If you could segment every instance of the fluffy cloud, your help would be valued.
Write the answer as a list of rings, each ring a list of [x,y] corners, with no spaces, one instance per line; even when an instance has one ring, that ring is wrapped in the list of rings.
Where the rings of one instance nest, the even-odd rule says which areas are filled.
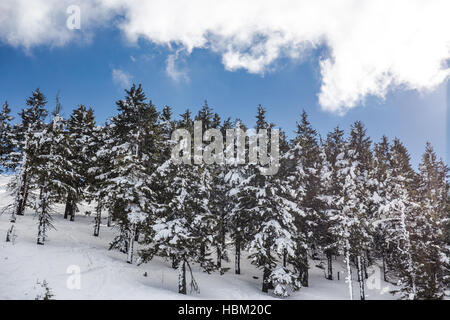
[[[113,69],[112,72],[112,76],[113,82],[120,86],[122,88],[129,88],[131,85],[132,76],[126,72],[120,69]]]
[[[177,53],[171,54],[169,55],[166,62],[166,72],[167,74],[173,81],[178,82],[182,81],[187,82],[189,82],[189,78],[186,71],[178,66],[177,63],[179,59],[180,52],[179,50],[175,52]]]
[[[450,5],[449,0],[319,0],[313,1],[303,0],[231,0],[225,1],[203,0],[127,0],[85,0],[81,2],[83,18],[82,22],[87,31],[100,23],[109,21],[119,14],[121,19],[115,22],[131,42],[143,39],[162,45],[175,46],[188,54],[196,48],[206,48],[220,54],[225,68],[230,71],[244,69],[251,73],[262,74],[271,68],[278,58],[301,59],[313,49],[325,46],[328,54],[320,59],[321,87],[318,99],[323,109],[342,113],[355,106],[363,103],[367,96],[372,95],[383,98],[389,90],[400,88],[421,91],[432,90],[448,78],[450,73],[448,62],[450,58],[450,20],[448,16]],[[13,45],[28,47],[41,44],[61,45],[72,39],[75,33],[65,29],[58,12],[66,17],[64,8],[71,1],[37,0],[29,7],[30,1],[3,0],[0,5],[0,39]],[[172,62],[174,72],[176,54],[168,57],[168,70]]]

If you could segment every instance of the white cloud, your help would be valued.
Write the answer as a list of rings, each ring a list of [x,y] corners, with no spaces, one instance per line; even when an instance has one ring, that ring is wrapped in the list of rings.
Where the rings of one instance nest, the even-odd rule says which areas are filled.
[[[182,81],[189,82],[189,78],[186,70],[181,68],[177,65],[177,60],[178,62],[179,58],[180,51],[176,51],[176,53],[172,54],[169,55],[166,62],[166,72],[167,74],[173,81],[178,82]]]
[[[132,76],[126,72],[120,69],[113,69],[112,72],[112,78],[114,83],[115,83],[122,88],[127,88],[127,89],[131,86]]]
[[[244,69],[251,73],[262,74],[271,68],[281,56],[301,60],[311,49],[326,46],[330,55],[321,58],[320,65],[322,84],[318,99],[323,109],[341,113],[363,102],[367,96],[372,95],[383,98],[389,91],[399,87],[412,90],[423,91],[433,90],[449,77],[450,69],[446,62],[450,57],[450,1],[446,0],[277,0],[230,0],[226,1],[202,0],[127,0],[82,0],[82,34],[100,23],[115,25],[110,19],[120,13],[124,18],[120,20],[119,26],[129,41],[134,42],[141,38],[162,45],[175,45],[189,53],[196,48],[206,48],[220,54],[225,68],[230,71]],[[76,34],[63,28],[61,14],[65,17],[63,7],[71,1],[35,0],[31,8],[27,0],[2,0],[0,7],[0,39],[15,46],[30,47],[41,44],[62,45],[73,39]],[[177,76],[176,54],[168,57],[166,70]]]
[[[93,27],[102,26],[106,24],[115,14],[113,7],[105,6],[108,1],[98,0],[79,0],[75,2],[71,0],[2,0],[0,3],[0,41],[5,42],[16,47],[22,47],[27,50],[37,45],[61,46],[66,44],[71,41],[85,41],[90,39],[92,35]],[[81,30],[71,30],[67,28],[66,23],[70,15],[67,11],[68,7],[75,4],[81,9]]]

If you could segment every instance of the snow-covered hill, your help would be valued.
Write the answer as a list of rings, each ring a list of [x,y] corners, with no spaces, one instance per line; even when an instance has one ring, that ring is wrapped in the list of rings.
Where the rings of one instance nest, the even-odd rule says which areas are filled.
[[[55,299],[211,299],[275,299],[276,297],[261,293],[261,273],[247,261],[243,263],[241,275],[235,275],[232,268],[232,263],[229,263],[230,271],[223,275],[216,273],[208,275],[194,268],[194,274],[200,288],[200,294],[192,293],[184,296],[177,293],[177,271],[172,269],[169,262],[156,258],[150,262],[139,266],[127,264],[125,256],[117,251],[108,251],[109,244],[117,230],[102,225],[99,238],[93,237],[93,218],[82,214],[86,211],[95,211],[88,206],[82,206],[75,222],[64,220],[61,214],[55,213],[53,223],[56,229],[49,232],[49,238],[44,246],[36,246],[37,220],[29,209],[25,216],[19,217],[16,223],[16,237],[13,243],[5,243],[6,232],[9,226],[9,215],[0,215],[0,299],[34,299],[43,290],[37,283],[45,280],[53,293]],[[340,280],[329,281],[324,278],[324,271],[318,267],[320,261],[310,261],[310,286],[292,294],[288,299],[349,299],[348,287],[344,280],[345,270],[339,259],[335,264],[335,273],[340,272]],[[379,289],[367,289],[367,299],[395,299],[388,291],[390,285],[382,281]],[[13,203],[5,189],[10,176],[0,176],[0,207]],[[69,272],[80,270],[81,289],[70,289],[73,278]],[[354,293],[357,298],[357,283],[354,282]],[[60,206],[57,211],[62,211]]]

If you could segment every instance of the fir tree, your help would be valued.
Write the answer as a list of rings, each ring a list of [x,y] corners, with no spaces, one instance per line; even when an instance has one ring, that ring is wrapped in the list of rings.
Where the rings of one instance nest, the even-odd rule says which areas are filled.
[[[92,166],[92,160],[95,154],[95,150],[96,146],[94,138],[95,122],[92,108],[87,109],[84,105],[80,105],[77,109],[73,110],[72,114],[67,122],[67,132],[72,155],[69,157],[70,167],[66,169],[74,172],[73,181],[67,181],[73,191],[67,194],[64,218],[70,216],[70,220],[74,222],[75,213],[77,210],[77,203],[86,198],[84,195],[87,187],[91,183],[93,178],[89,171]]]
[[[108,175],[107,192],[113,196],[114,202],[110,204],[110,209],[114,210],[119,221],[120,233],[111,244],[111,248],[116,248],[127,253],[127,263],[133,263],[134,243],[138,227],[144,222],[148,215],[152,215],[155,209],[154,193],[149,184],[149,179],[156,151],[150,149],[155,146],[155,138],[157,134],[155,130],[158,117],[152,103],[146,103],[146,98],[141,86],[133,85],[131,89],[126,91],[127,95],[125,99],[117,102],[119,114],[112,119],[113,129],[113,144],[112,153],[114,158],[112,168]]]
[[[15,200],[15,210],[13,215],[23,215],[25,208],[28,204],[28,199],[30,183],[30,171],[38,151],[36,142],[37,136],[44,129],[44,121],[48,114],[45,108],[47,102],[46,98],[38,88],[32,94],[26,101],[28,108],[23,109],[20,114],[22,122],[14,128],[15,134],[14,141],[18,149],[17,153],[13,155],[15,166],[19,171],[17,175],[16,184],[14,192]]]
[[[441,299],[445,296],[446,282],[445,277],[449,269],[449,251],[446,246],[445,237],[445,231],[447,220],[446,204],[448,191],[446,181],[448,170],[442,160],[438,160],[436,154],[431,146],[428,142],[419,168],[419,172],[417,188],[417,195],[420,206],[415,212],[415,218],[414,251],[416,251],[417,267],[417,291],[415,299]]]
[[[10,114],[11,111],[9,107],[8,102],[5,102],[2,107],[0,114],[0,172],[4,172],[11,168],[10,157],[14,149],[13,138],[13,134],[12,129],[11,122],[13,118]]]

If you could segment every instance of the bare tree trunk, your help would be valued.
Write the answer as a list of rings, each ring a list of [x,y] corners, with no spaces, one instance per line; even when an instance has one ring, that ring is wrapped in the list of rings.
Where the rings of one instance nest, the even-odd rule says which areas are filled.
[[[71,194],[70,191],[67,195],[65,209],[64,215],[64,219],[67,219],[70,214],[71,198]]]
[[[270,273],[271,273],[269,268],[265,267],[263,273],[263,279],[262,288],[262,292],[267,293],[270,287],[270,281],[269,276],[270,278]]]
[[[177,269],[179,267],[179,263],[180,263],[175,255],[173,255],[172,258],[172,267],[173,269]]]
[[[221,247],[219,244],[217,247],[217,262],[216,264],[218,269],[219,267],[219,270],[222,266],[222,252]]]
[[[240,268],[240,240],[238,237],[235,242],[235,274],[239,274],[241,273]]]
[[[332,260],[332,256],[331,252],[327,252],[326,254],[327,258],[327,279],[329,280],[333,280],[333,275]]]
[[[19,200],[17,204],[16,211],[16,215],[21,216],[23,216],[28,196],[27,177],[28,175],[26,171],[25,171],[21,180],[21,185],[19,191]]]
[[[100,228],[101,222],[101,206],[99,205],[97,205],[96,212],[94,228],[94,236],[98,237],[99,235]]]
[[[185,294],[187,293],[186,286],[186,270],[185,263],[184,259],[180,259],[179,262],[178,268],[179,274],[179,282],[178,280],[179,292],[181,294]]]
[[[11,222],[11,225],[9,229],[8,230],[6,238],[6,242],[10,242],[13,241],[14,235],[14,227],[15,227],[13,222]]]
[[[112,219],[111,212],[108,212],[107,223],[107,227],[111,227],[112,223]]]
[[[353,300],[353,296],[352,277],[350,261],[350,245],[348,239],[346,239],[345,259],[346,263],[347,270],[347,274],[346,281],[348,285],[349,290],[350,300]]]
[[[364,283],[363,266],[361,260],[362,260],[360,255],[358,255],[357,258],[357,266],[358,276],[358,280],[360,291],[360,298],[361,300],[365,300],[365,292]]]
[[[133,262],[134,241],[136,230],[136,226],[134,223],[131,225],[131,229],[129,232],[129,238],[127,258],[127,263],[132,264]]]
[[[382,255],[383,271],[383,278],[386,283],[387,280],[387,267],[385,254],[384,249]]]

